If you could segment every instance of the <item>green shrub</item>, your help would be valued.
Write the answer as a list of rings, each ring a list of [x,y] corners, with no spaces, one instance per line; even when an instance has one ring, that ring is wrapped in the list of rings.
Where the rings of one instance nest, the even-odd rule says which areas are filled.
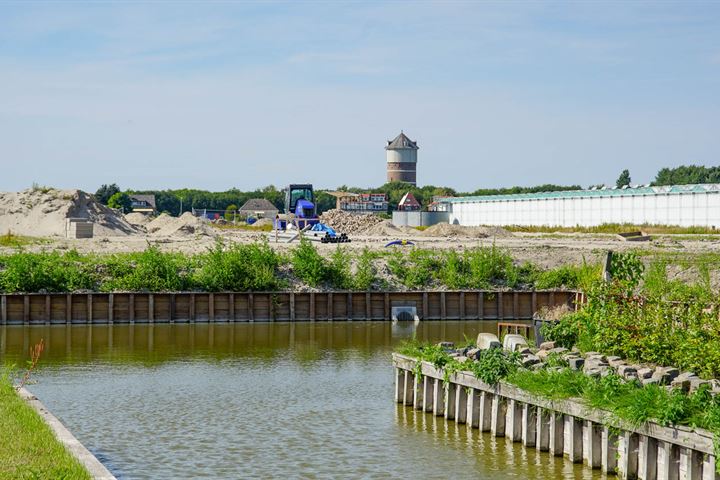
[[[338,245],[326,265],[325,279],[335,288],[343,290],[352,288],[353,282],[350,269],[351,259],[346,249],[345,249]]]
[[[589,265],[583,260],[583,264],[578,266],[572,265],[564,265],[553,269],[538,273],[534,281],[536,289],[556,289],[561,288],[586,290],[592,283],[600,278],[601,268],[599,264]]]
[[[101,291],[179,291],[191,289],[193,285],[191,278],[194,258],[178,253],[163,253],[155,246],[149,246],[146,250],[140,253],[118,254],[109,258],[103,266],[107,274],[108,279],[101,284]]]
[[[92,290],[97,288],[98,279],[86,257],[81,256],[75,250],[63,254],[56,252],[46,252],[38,253],[20,252],[10,255],[0,257],[0,291],[9,293],[24,292],[71,292],[81,290]]]
[[[327,270],[326,260],[320,255],[308,239],[301,238],[299,245],[291,251],[291,262],[294,274],[310,286],[317,287],[321,285],[327,278]]]
[[[199,267],[195,275],[195,285],[201,289],[207,291],[273,291],[282,288],[285,284],[280,278],[278,274],[281,258],[267,243],[239,244],[233,244],[226,246],[219,240],[210,251],[199,259]]]
[[[352,281],[353,288],[357,290],[370,290],[376,279],[376,270],[373,262],[374,256],[370,250],[366,247],[365,247],[357,260],[355,272]]]

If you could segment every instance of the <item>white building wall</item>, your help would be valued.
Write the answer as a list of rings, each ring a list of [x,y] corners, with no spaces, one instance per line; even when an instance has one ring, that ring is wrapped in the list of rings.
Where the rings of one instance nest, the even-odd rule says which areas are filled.
[[[667,225],[715,227],[720,228],[720,191],[689,193],[660,193],[652,195],[630,195],[546,198],[489,201],[481,200],[456,201],[451,204],[450,222],[462,225],[474,226],[479,225],[513,225],[573,227],[578,226],[595,226],[607,223],[652,224]]]

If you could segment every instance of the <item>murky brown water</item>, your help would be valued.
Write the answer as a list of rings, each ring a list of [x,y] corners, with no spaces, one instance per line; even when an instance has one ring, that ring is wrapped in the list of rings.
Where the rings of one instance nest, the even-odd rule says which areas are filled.
[[[557,479],[600,478],[598,473],[536,451],[393,403],[394,388],[390,354],[397,343],[415,333],[421,339],[461,341],[482,331],[496,332],[495,322],[443,322],[397,327],[385,322],[286,323],[105,326],[0,327],[0,362],[22,364],[29,346],[43,338],[47,347],[32,390],[117,476],[125,479],[228,478],[476,478],[486,479],[527,478]]]

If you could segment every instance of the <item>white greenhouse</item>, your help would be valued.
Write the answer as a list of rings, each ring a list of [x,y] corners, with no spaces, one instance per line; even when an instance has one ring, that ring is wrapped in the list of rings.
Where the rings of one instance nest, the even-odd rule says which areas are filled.
[[[460,197],[445,199],[451,206],[450,223],[469,226],[486,225],[551,226],[563,227],[590,226],[613,223],[714,227],[720,227],[720,184],[664,186],[652,187],[648,186],[523,194]]]

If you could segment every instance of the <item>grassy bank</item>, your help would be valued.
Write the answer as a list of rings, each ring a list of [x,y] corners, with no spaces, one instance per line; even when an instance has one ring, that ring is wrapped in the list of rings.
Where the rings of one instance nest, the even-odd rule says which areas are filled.
[[[446,378],[457,370],[470,371],[477,378],[491,385],[504,381],[536,395],[554,400],[575,399],[590,407],[608,411],[619,421],[630,426],[638,426],[650,420],[666,426],[681,425],[706,429],[718,436],[720,432],[720,396],[713,397],[706,386],[701,386],[695,393],[687,394],[678,389],[670,391],[661,386],[653,385],[644,386],[638,382],[627,382],[615,375],[598,378],[591,377],[563,366],[560,358],[556,357],[548,362],[549,366],[561,368],[548,368],[535,371],[526,369],[521,366],[516,355],[506,353],[499,349],[482,351],[477,361],[461,363],[438,346],[412,340],[399,347],[399,353],[431,363],[437,368],[442,368]]]
[[[312,243],[304,241],[286,253],[274,250],[265,242],[246,244],[217,244],[205,253],[194,255],[163,252],[151,245],[144,252],[101,255],[54,251],[35,253],[20,251],[7,255],[0,255],[0,292],[147,291],[252,291],[273,291],[302,288],[373,290],[532,288],[540,289],[581,288],[600,273],[599,265],[566,266],[550,270],[544,270],[530,263],[520,263],[514,260],[508,251],[494,246],[449,250],[412,248],[381,251],[365,250],[354,252],[340,245],[328,256],[321,255]]]
[[[36,412],[18,396],[6,376],[0,376],[0,479],[87,479],[92,478],[78,461],[73,457],[55,437],[53,433]]]

